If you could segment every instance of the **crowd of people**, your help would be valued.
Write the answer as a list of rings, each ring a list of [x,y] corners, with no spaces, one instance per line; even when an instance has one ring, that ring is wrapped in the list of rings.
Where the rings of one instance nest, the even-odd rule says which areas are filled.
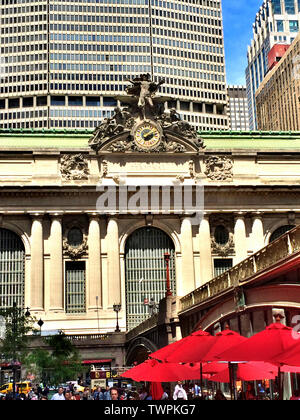
[[[152,396],[150,387],[144,386],[139,389],[133,387],[129,389],[113,387],[107,386],[105,389],[100,387],[93,389],[86,387],[80,391],[76,389],[76,385],[70,384],[71,385],[58,387],[54,394],[50,393],[50,389],[46,386],[34,386],[28,394],[20,393],[17,392],[14,397],[12,392],[0,397],[0,400],[8,400],[12,399],[23,400],[98,400],[107,401],[144,400],[144,401],[156,399]],[[199,384],[195,384],[191,386],[184,384],[180,381],[178,381],[174,390],[169,387],[164,387],[159,400],[181,400],[204,399],[226,399],[219,389],[215,394],[215,395],[208,393],[202,398]]]
[[[214,391],[204,391],[202,396],[200,385],[196,383],[192,385],[185,384],[179,380],[174,389],[167,386],[163,388],[159,398],[153,398],[150,386],[144,386],[139,389],[134,387],[128,388],[107,387],[105,388],[98,387],[94,390],[89,387],[85,387],[80,392],[72,382],[66,386],[60,386],[53,394],[47,386],[42,387],[41,385],[33,387],[27,395],[17,392],[15,396],[11,393],[0,396],[0,400],[9,400],[13,399],[22,400],[94,400],[111,401],[156,400],[172,400],[176,401],[183,400],[224,400],[228,399],[220,389]],[[267,395],[259,395],[263,390],[258,389],[258,393],[256,393],[252,384],[248,384],[246,391],[238,390],[238,399],[247,400],[269,399]],[[295,391],[291,399],[300,400],[300,391]]]

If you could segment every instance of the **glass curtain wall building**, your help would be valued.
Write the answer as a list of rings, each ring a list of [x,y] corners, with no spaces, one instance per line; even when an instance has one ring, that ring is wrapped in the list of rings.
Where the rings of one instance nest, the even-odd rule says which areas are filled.
[[[265,0],[257,13],[253,27],[253,37],[251,44],[248,48],[248,65],[246,69],[246,82],[250,129],[253,130],[257,129],[257,123],[255,97],[255,93],[267,72],[268,72],[268,53],[275,44],[291,44],[296,37],[299,31],[300,17],[300,0]]]
[[[68,128],[89,129],[95,127],[103,117],[110,117],[117,103],[113,97],[124,93],[127,78],[132,78],[142,73],[151,73],[154,79],[165,78],[166,82],[160,90],[163,95],[170,97],[168,106],[176,109],[184,118],[199,129],[224,129],[228,128],[226,102],[226,84],[221,0],[55,0],[1,0],[1,43],[0,128]]]

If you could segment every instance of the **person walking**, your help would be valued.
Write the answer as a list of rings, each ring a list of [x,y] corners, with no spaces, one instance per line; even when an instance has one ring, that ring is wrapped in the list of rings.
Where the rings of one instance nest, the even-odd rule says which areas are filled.
[[[59,387],[58,390],[58,392],[52,396],[51,400],[65,400],[64,391],[63,387]]]
[[[178,381],[176,386],[175,387],[175,388],[173,396],[173,400],[188,400],[186,391],[185,390],[183,387],[182,381]]]
[[[110,389],[111,400],[114,401],[119,400],[119,393],[117,388],[114,387]]]

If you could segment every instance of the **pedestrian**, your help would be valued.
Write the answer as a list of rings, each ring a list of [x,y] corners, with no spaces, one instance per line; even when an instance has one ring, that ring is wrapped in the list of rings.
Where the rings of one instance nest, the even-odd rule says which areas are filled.
[[[48,397],[48,395],[50,391],[50,390],[46,384],[42,392],[42,395]]]
[[[29,400],[38,400],[39,398],[37,393],[37,389],[36,388],[32,388],[29,393],[28,396]]]
[[[89,400],[90,398],[90,391],[88,387],[85,387],[82,395],[82,400]]]
[[[193,388],[192,389],[192,396],[194,397],[198,397],[200,394],[201,389],[199,385],[196,383],[195,383]]]
[[[165,389],[161,398],[161,400],[168,400],[169,398],[169,396],[167,392],[166,391]]]
[[[253,385],[249,384],[247,386],[246,395],[245,393],[246,400],[256,400],[255,392],[254,389]]]
[[[51,399],[52,400],[65,400],[64,392],[64,388],[59,386],[58,391],[56,394],[55,393]]]
[[[97,387],[95,391],[94,392],[94,400],[103,400],[103,394],[101,388],[102,387]]]
[[[65,394],[65,400],[76,400],[76,399],[72,392],[71,391],[67,391]]]
[[[187,400],[187,394],[184,388],[183,389],[182,381],[178,381],[176,386],[175,387],[175,388],[173,396],[173,400]]]
[[[103,400],[111,400],[111,396],[110,387],[108,386],[107,385],[106,389],[103,394]]]
[[[114,387],[113,386],[110,390],[110,392],[111,400],[116,401],[114,400],[119,400],[119,396],[118,389]]]
[[[140,393],[139,392],[140,400],[145,400],[147,398],[148,394],[148,392],[145,386],[143,386]]]

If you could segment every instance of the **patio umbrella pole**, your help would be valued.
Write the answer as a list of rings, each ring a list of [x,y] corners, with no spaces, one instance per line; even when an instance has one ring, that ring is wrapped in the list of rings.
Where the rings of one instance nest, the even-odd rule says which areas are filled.
[[[278,373],[279,389],[279,400],[282,400],[283,398],[282,379],[282,375],[280,365],[278,368]]]
[[[200,365],[200,384],[201,392],[201,396],[202,398],[204,394],[203,393],[203,367],[201,362]]]
[[[229,361],[228,365],[229,373],[230,392],[231,396],[231,400],[233,400],[233,388],[232,373],[232,365]]]

